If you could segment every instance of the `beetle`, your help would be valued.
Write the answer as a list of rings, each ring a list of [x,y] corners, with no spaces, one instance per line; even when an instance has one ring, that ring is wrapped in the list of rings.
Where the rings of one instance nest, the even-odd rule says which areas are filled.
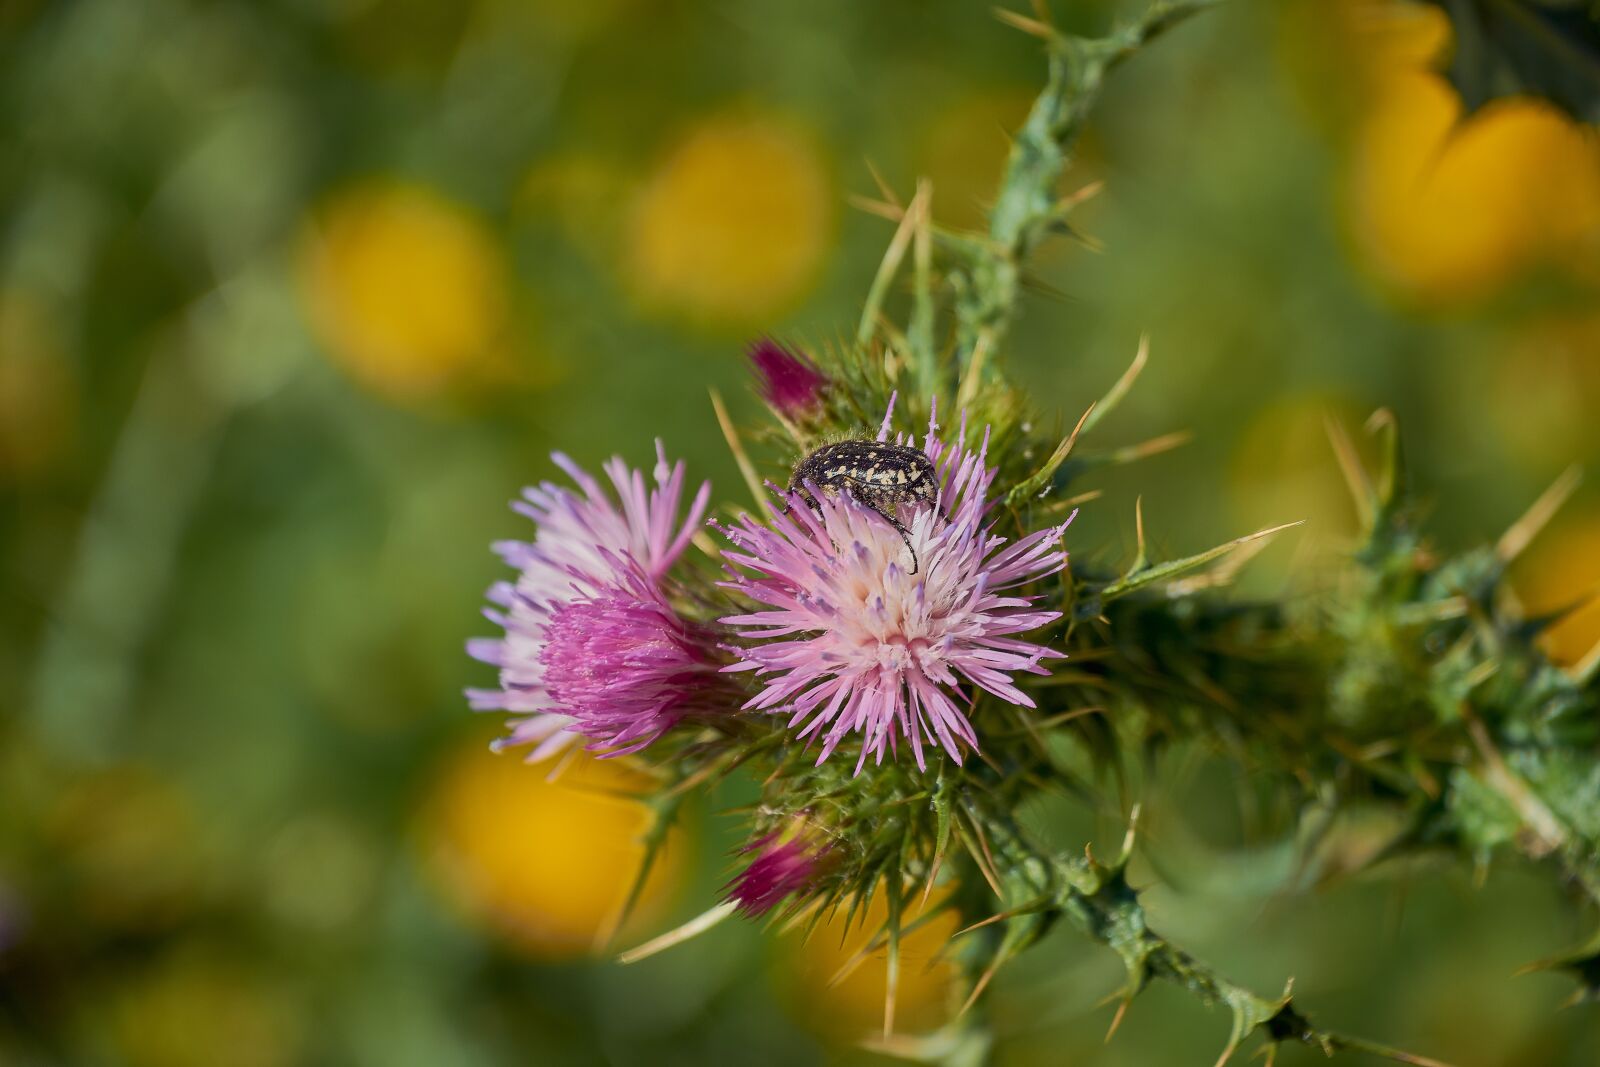
[[[896,513],[901,506],[935,502],[938,490],[938,479],[932,460],[920,448],[860,438],[823,445],[802,458],[795,468],[788,488],[814,510],[819,508],[808,486],[832,494],[847,492],[854,500],[881,516],[899,533],[913,559],[910,574],[918,573],[919,564],[908,529]]]

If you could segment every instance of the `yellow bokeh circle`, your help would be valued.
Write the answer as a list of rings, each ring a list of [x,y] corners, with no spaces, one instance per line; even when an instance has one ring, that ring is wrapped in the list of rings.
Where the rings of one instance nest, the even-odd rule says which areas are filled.
[[[1450,45],[1453,29],[1443,8],[1397,0],[1285,0],[1279,5],[1278,48],[1287,65],[1300,102],[1319,123],[1329,123],[1336,134],[1373,107],[1386,79],[1394,73],[1436,68]]]
[[[636,797],[649,785],[642,773],[621,759],[600,760],[579,750],[536,764],[526,764],[515,750],[495,755],[480,741],[473,741],[450,757],[431,789],[422,817],[422,843],[428,868],[451,902],[466,916],[527,955],[548,960],[571,958],[602,951],[640,867],[649,814]],[[685,842],[675,830],[658,856],[623,936],[657,920],[683,875]]]
[[[792,934],[784,946],[785,981],[795,995],[785,998],[804,1025],[837,1041],[856,1042],[883,1033],[888,971],[888,949],[881,947],[860,959],[860,951],[877,936],[888,913],[883,893],[879,892],[847,927],[843,908],[807,935]],[[894,1028],[896,1033],[914,1034],[933,1031],[953,1018],[958,990],[959,969],[944,951],[960,924],[955,912],[946,910],[901,937]],[[925,911],[919,894],[902,919],[903,926],[910,927]]]
[[[992,92],[972,96],[949,107],[935,109],[918,140],[919,173],[932,181],[934,215],[942,224],[971,229],[984,229],[988,211],[1005,168],[1015,132],[1027,118],[1033,94],[1023,90]]]
[[[238,963],[202,948],[184,948],[158,961],[109,998],[108,1013],[111,1032],[118,1052],[129,1067],[209,1067],[225,1063],[237,1067],[281,1067],[304,1062],[307,1028],[302,1005],[280,985]]]
[[[1526,610],[1532,617],[1574,609],[1541,636],[1540,643],[1552,660],[1561,665],[1579,664],[1600,642],[1600,511],[1592,511],[1563,521],[1535,541],[1517,568],[1516,587]]]
[[[1288,537],[1296,547],[1295,553],[1273,552],[1250,564],[1250,572],[1276,577],[1302,563],[1325,562],[1329,555],[1349,548],[1359,530],[1355,501],[1342,473],[1330,437],[1330,421],[1343,428],[1355,447],[1367,449],[1357,405],[1334,394],[1314,393],[1288,397],[1267,405],[1249,419],[1235,439],[1228,471],[1229,496],[1237,528],[1242,532],[1303,520],[1305,526]]]
[[[0,290],[0,484],[24,482],[48,472],[71,442],[77,415],[78,386],[76,368],[68,353],[60,323],[46,303],[19,289]]]
[[[1534,266],[1579,262],[1592,249],[1600,228],[1600,143],[1549,106],[1526,98],[1498,102],[1463,120],[1459,98],[1437,75],[1417,72],[1392,75],[1379,105],[1362,126],[1348,177],[1354,238],[1377,273],[1404,290],[1428,302],[1481,299]]]
[[[1363,262],[1388,285],[1419,304],[1438,306],[1484,300],[1534,269],[1552,268],[1600,278],[1600,138],[1550,105],[1532,97],[1503,98],[1467,115],[1458,94],[1435,69],[1450,28],[1438,11],[1393,3],[1388,9],[1409,11],[1405,17],[1384,17],[1371,0],[1349,0],[1337,6],[1349,31],[1341,36],[1352,50],[1358,101],[1342,186],[1347,226]]]
[[[1510,452],[1531,470],[1549,472],[1577,458],[1600,452],[1600,422],[1594,415],[1600,408],[1600,314],[1550,316],[1521,324],[1499,344],[1491,371],[1491,387],[1488,393],[1487,421]]]
[[[487,227],[467,209],[424,186],[379,182],[346,190],[324,205],[307,227],[299,261],[300,288],[316,335],[334,361],[357,381],[391,400],[423,400],[474,371],[488,370],[505,359],[509,297],[507,268],[501,251]]]
[[[204,820],[188,794],[168,778],[142,766],[124,765],[74,777],[56,796],[42,827],[55,865],[72,876],[73,907],[80,920],[92,926],[127,929],[164,930],[182,924],[205,899],[209,839]]]
[[[658,162],[637,193],[626,243],[626,272],[636,299],[646,309],[714,326],[743,327],[771,320],[808,293],[834,243],[835,217],[832,189],[821,153],[812,135],[786,119],[764,114],[719,115],[696,124]]]

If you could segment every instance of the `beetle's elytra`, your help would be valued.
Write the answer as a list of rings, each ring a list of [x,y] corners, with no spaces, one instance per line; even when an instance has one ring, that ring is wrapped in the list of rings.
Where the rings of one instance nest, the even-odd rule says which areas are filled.
[[[911,575],[917,573],[919,565],[907,528],[897,515],[900,506],[934,502],[939,484],[935,469],[927,454],[917,447],[867,440],[849,440],[822,446],[803,458],[795,467],[788,489],[814,508],[818,505],[808,490],[808,484],[828,493],[848,492],[851,498],[880,515],[899,533],[912,557]]]

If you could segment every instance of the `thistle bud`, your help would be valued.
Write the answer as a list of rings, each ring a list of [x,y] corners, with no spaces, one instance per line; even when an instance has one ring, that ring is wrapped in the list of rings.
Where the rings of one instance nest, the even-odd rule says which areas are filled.
[[[800,419],[816,414],[830,380],[809,357],[770,338],[762,338],[749,346],[747,354],[758,380],[758,390],[765,401],[782,416],[789,419]]]
[[[728,899],[749,917],[762,916],[790,896],[801,895],[816,887],[818,880],[831,866],[833,846],[814,823],[803,814],[794,818],[787,826],[758,838],[743,847],[740,853],[754,853],[755,857],[745,869],[733,879],[726,891]]]

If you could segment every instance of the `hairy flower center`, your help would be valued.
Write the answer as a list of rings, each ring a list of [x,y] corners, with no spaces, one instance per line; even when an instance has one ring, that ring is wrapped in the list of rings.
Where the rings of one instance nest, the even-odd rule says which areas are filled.
[[[931,649],[931,642],[921,637],[910,637],[904,633],[892,633],[883,638],[870,643],[870,654],[874,655],[880,669],[896,673],[914,669],[920,671],[926,654]]]
[[[541,656],[546,687],[555,701],[579,717],[627,708],[639,712],[663,712],[683,701],[692,682],[707,669],[693,645],[682,632],[682,624],[658,606],[617,597],[600,597],[566,604],[555,611],[545,632],[546,643]]]

